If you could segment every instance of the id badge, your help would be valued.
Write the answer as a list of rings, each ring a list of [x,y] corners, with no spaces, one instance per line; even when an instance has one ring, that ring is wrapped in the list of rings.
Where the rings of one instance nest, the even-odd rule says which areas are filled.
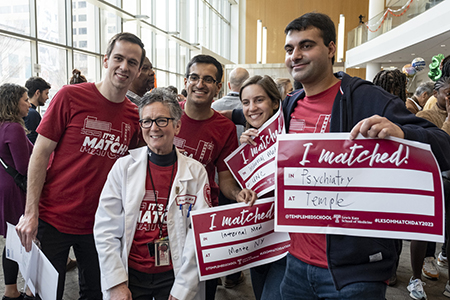
[[[155,266],[166,266],[170,265],[170,246],[168,237],[164,237],[166,238],[159,239],[154,241],[155,257]]]

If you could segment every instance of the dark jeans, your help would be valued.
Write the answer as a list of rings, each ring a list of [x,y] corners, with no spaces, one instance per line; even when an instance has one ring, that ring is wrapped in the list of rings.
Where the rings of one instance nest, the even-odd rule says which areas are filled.
[[[2,263],[4,278],[5,285],[9,285],[16,284],[17,282],[18,271],[19,271],[18,265],[15,261],[11,260],[6,257],[6,245],[3,250],[2,259]]]
[[[284,277],[286,266],[286,257],[283,258],[271,263],[256,267],[250,269],[252,285],[256,300],[264,300],[281,299],[280,288],[281,283]]]
[[[41,248],[43,252],[55,268],[59,274],[57,294],[57,299],[61,300],[63,296],[66,270],[66,266],[70,248],[72,245],[77,261],[80,293],[79,300],[101,300],[102,296],[100,282],[100,273],[98,257],[94,241],[93,234],[83,235],[72,235],[59,232],[56,228],[39,219],[39,224],[37,237],[41,244]]]
[[[134,269],[129,268],[129,288],[132,294],[133,300],[145,300],[149,299],[162,300],[166,300],[169,298],[171,289],[173,285],[175,279],[173,270],[161,273],[151,274],[143,273]]]

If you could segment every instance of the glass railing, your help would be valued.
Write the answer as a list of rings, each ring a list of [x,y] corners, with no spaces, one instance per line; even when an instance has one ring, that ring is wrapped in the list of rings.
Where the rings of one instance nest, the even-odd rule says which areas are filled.
[[[370,19],[368,23],[360,24],[359,26],[348,32],[347,39],[347,51],[362,44],[410,20],[436,5],[444,1],[445,0],[413,0],[410,4],[408,0],[394,0],[389,3],[390,12],[385,10],[371,19]]]

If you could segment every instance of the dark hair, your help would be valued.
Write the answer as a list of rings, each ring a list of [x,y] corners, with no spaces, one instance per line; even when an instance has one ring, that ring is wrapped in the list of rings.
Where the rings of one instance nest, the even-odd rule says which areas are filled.
[[[144,47],[144,45],[139,37],[131,33],[126,32],[122,32],[115,35],[111,38],[108,44],[106,52],[106,56],[109,58],[115,46],[115,43],[122,40],[135,44],[139,45],[141,47],[142,53],[140,62],[139,67],[140,68],[142,67],[146,54]]]
[[[373,80],[373,83],[378,86],[379,86],[388,92],[399,97],[402,101],[406,102],[406,84],[407,82],[406,75],[397,69],[393,70],[383,70],[377,73]]]
[[[186,89],[182,89],[181,94],[185,97],[187,97],[187,93]]]
[[[294,83],[293,87],[294,85],[294,90],[302,89],[303,88],[303,84],[302,86],[301,82],[297,81],[294,80]]]
[[[26,128],[23,119],[20,115],[19,102],[25,92],[27,92],[27,88],[21,86],[16,84],[6,83],[0,86],[0,123],[7,122],[15,122],[21,124],[26,132]]]
[[[182,110],[177,100],[177,95],[172,93],[171,91],[166,88],[155,88],[143,96],[139,105],[139,112],[141,117],[142,111],[145,106],[158,102],[163,104],[169,108],[171,118],[174,118],[174,125],[181,119]]]
[[[31,77],[26,81],[25,86],[28,90],[28,98],[32,98],[38,89],[42,94],[43,91],[51,88],[51,85],[44,80],[43,78],[35,76]]]
[[[450,77],[450,54],[443,59],[441,63],[442,65],[442,73],[441,77]]]
[[[442,76],[439,80],[435,82],[434,86],[434,90],[437,91],[446,85],[449,85],[450,83],[450,77],[448,76]]]
[[[310,12],[305,14],[298,18],[290,22],[285,29],[286,36],[291,31],[303,31],[311,28],[312,27],[319,29],[324,42],[325,46],[329,46],[330,42],[336,43],[336,31],[335,26],[333,22],[329,16],[321,13]],[[334,55],[332,59],[332,64],[334,64]]]
[[[213,57],[209,55],[205,55],[201,54],[192,58],[188,64],[186,70],[186,77],[187,79],[190,72],[190,67],[195,64],[197,63],[212,64],[216,67],[217,71],[216,76],[216,81],[220,82],[222,80],[223,72],[222,64]]]
[[[73,69],[72,73],[73,75],[70,79],[69,84],[77,84],[87,82],[87,80],[85,76],[80,74],[82,72],[77,69]]]

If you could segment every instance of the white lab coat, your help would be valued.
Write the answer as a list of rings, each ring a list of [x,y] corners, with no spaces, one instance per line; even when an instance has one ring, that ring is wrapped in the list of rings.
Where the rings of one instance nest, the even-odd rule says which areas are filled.
[[[106,300],[110,298],[107,290],[121,283],[128,281],[128,257],[136,228],[140,205],[145,193],[145,184],[147,171],[148,155],[147,146],[138,149],[130,150],[130,155],[121,158],[115,163],[110,172],[101,194],[98,208],[95,217],[94,236],[100,264],[102,289]],[[205,191],[209,192],[209,185],[207,173],[204,167],[198,162],[181,154],[177,151],[177,171],[172,187],[168,207],[167,223],[175,280],[170,294],[179,299],[205,299],[204,282],[199,281],[195,255],[194,238],[187,212],[189,205],[183,205],[183,213],[176,203],[177,196],[190,195],[196,195],[196,201],[191,210],[199,210],[209,207],[210,199],[205,199]]]

